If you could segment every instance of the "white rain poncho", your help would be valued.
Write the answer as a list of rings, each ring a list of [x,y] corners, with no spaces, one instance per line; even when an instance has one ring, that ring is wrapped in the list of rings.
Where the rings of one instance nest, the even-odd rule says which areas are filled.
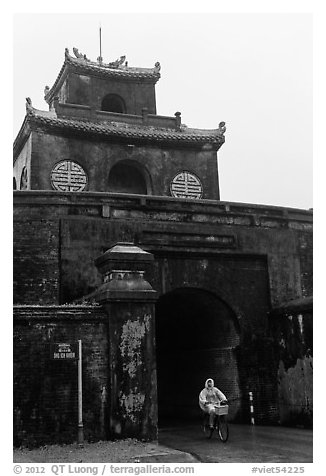
[[[226,400],[226,396],[216,387],[215,388],[213,379],[210,378],[206,380],[205,384],[205,388],[200,392],[199,397],[199,405],[202,410],[205,411],[207,410],[207,404],[213,404],[211,405],[217,404],[224,400]],[[212,387],[208,387],[208,382],[211,381],[212,383]]]

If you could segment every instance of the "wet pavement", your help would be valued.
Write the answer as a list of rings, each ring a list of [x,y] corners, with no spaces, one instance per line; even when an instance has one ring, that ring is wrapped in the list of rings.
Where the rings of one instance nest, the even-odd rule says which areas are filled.
[[[229,424],[230,435],[226,444],[220,441],[216,432],[210,440],[203,432],[201,426],[192,424],[187,426],[167,427],[159,430],[159,444],[189,453],[195,457],[201,462],[212,463],[313,463],[313,430],[273,426],[257,426]]]

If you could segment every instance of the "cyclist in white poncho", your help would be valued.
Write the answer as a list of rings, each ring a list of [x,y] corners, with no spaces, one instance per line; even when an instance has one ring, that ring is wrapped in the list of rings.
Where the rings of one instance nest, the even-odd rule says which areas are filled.
[[[214,424],[214,419],[216,411],[216,406],[223,402],[223,404],[227,402],[226,396],[216,387],[214,387],[214,380],[210,378],[205,381],[205,388],[200,392],[199,397],[199,406],[204,412],[209,414],[209,426],[212,428]]]

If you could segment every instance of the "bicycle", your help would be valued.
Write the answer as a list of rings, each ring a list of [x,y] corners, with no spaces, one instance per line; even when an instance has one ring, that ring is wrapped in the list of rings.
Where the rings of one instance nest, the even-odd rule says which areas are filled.
[[[227,421],[228,409],[229,406],[226,404],[222,405],[215,405],[216,412],[214,419],[214,426],[212,427],[209,426],[209,416],[206,412],[204,415],[203,431],[208,434],[208,439],[211,439],[215,430],[216,430],[219,438],[224,444],[228,440],[229,434],[229,430]]]

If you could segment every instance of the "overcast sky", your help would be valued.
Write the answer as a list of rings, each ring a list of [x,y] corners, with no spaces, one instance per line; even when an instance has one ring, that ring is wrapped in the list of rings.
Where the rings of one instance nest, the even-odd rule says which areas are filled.
[[[99,23],[102,29],[102,55],[107,63],[126,54],[129,66],[153,67],[156,61],[161,62],[161,78],[156,86],[157,114],[172,116],[177,110],[182,112],[182,122],[190,127],[216,129],[221,120],[227,124],[226,139],[218,154],[221,200],[283,206],[307,209],[313,207],[312,198],[312,14],[272,14],[175,13],[137,14],[127,13],[113,14],[16,14],[14,20],[14,137],[16,137],[25,115],[25,98],[30,97],[35,108],[49,110],[43,98],[45,85],[52,86],[64,61],[64,51],[67,46],[71,53],[74,46],[94,62],[99,54]]]

